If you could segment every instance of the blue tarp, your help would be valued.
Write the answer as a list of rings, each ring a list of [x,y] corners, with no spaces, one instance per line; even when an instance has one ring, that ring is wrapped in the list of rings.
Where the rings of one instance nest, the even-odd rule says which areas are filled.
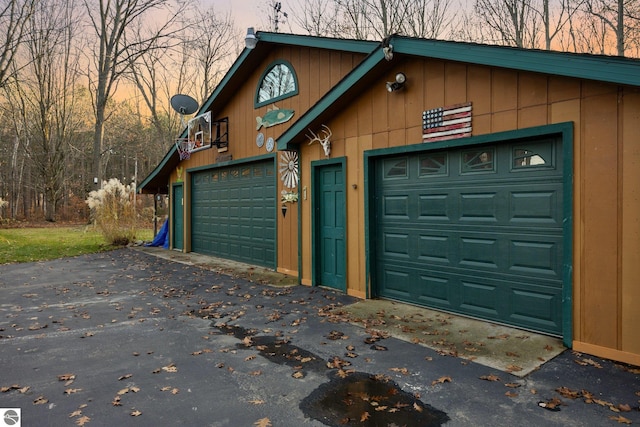
[[[157,234],[154,239],[151,243],[145,244],[145,246],[155,246],[153,247],[163,246],[163,248],[168,249],[169,245],[168,244],[168,240],[169,236],[168,229],[169,222],[168,217],[164,223],[160,230]]]

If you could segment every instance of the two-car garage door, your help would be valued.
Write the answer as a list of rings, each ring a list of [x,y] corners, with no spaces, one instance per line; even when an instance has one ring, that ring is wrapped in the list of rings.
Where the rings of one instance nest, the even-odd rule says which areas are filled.
[[[274,173],[274,161],[270,160],[253,162],[198,171],[192,174],[191,198],[191,220],[192,251],[272,268],[276,268],[276,179]]]
[[[561,142],[550,138],[440,151],[429,151],[383,158],[375,162],[375,290],[377,295],[558,335],[562,335],[563,185]]]

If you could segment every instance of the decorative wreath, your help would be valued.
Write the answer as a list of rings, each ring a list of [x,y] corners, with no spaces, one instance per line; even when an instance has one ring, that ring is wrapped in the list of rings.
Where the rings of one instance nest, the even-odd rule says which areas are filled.
[[[279,170],[281,179],[285,187],[291,189],[296,187],[298,183],[299,179],[299,166],[298,153],[294,151],[283,151],[280,157],[281,161],[279,164],[280,166]]]

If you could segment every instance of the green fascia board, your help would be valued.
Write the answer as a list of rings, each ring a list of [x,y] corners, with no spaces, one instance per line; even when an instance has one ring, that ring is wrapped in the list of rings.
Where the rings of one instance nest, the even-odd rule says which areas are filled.
[[[380,45],[379,41],[348,39],[330,38],[291,34],[267,32],[259,32],[255,35],[259,40],[256,48],[259,47],[261,42],[273,43],[281,45],[286,45],[313,48],[327,49],[332,50],[357,53],[369,54],[375,47]]]
[[[634,86],[640,86],[640,60],[628,58],[600,55],[584,54],[526,49],[511,47],[425,39],[418,39],[402,37],[396,37],[391,40],[394,53],[441,59],[518,70],[619,84]]]
[[[634,86],[640,86],[640,60],[600,55],[581,54],[525,49],[510,47],[394,36],[390,40],[394,54],[415,56],[439,59],[561,76]],[[329,108],[337,102],[362,78],[383,60],[382,49],[376,49],[380,44],[373,44],[373,50],[368,57],[330,91],[277,139],[277,150],[290,149],[295,140]]]

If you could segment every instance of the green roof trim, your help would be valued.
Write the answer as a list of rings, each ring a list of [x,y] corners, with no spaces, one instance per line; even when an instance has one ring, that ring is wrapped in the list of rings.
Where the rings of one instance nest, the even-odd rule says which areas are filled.
[[[640,86],[640,60],[627,58],[600,55],[582,54],[525,49],[510,47],[394,36],[389,41],[395,55],[406,55],[439,59],[554,75],[599,81],[608,83]],[[359,81],[382,63],[386,62],[378,43],[370,55],[281,135],[277,139],[277,150],[289,150],[306,128],[321,120],[331,116],[325,113],[356,85]],[[394,64],[393,59],[388,64]]]
[[[635,86],[640,86],[640,60],[621,57],[525,49],[510,47],[425,39],[417,39],[402,37],[398,37],[391,40],[395,54],[404,54],[491,66],[583,79]]]

